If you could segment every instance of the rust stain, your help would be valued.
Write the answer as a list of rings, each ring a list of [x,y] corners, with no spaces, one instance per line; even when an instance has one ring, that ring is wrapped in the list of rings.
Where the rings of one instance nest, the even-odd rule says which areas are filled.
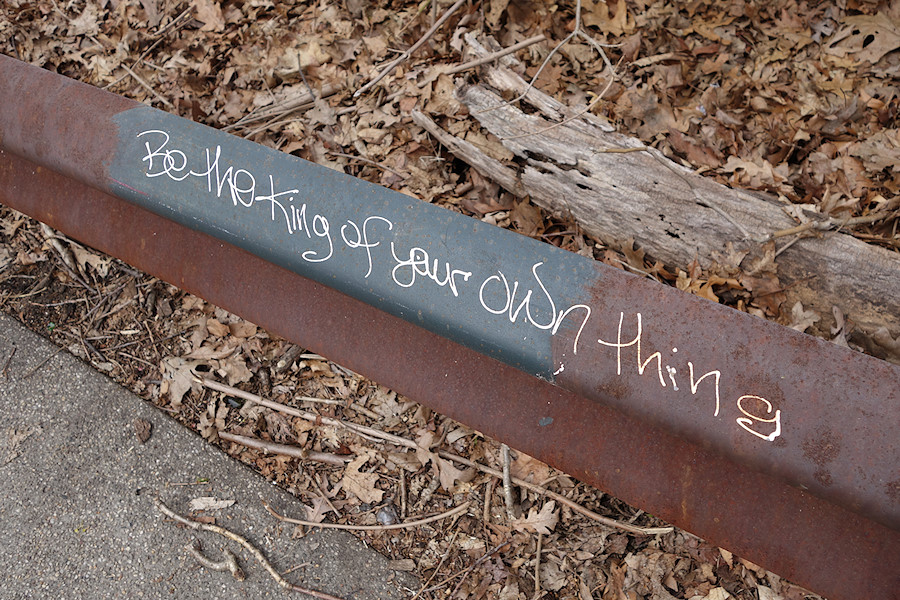
[[[803,446],[803,453],[806,458],[816,464],[818,467],[823,468],[836,460],[840,454],[842,442],[840,436],[829,429],[825,429],[817,438],[804,441]]]
[[[896,503],[900,503],[900,480],[896,480],[886,484],[885,488],[888,496]]]
[[[819,483],[824,486],[827,487],[833,484],[833,478],[830,472],[821,469],[814,472],[814,476]]]

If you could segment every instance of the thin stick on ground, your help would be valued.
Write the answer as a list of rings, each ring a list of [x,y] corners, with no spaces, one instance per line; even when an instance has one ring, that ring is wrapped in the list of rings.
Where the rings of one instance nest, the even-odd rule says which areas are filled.
[[[577,512],[599,523],[633,533],[644,535],[652,535],[673,532],[674,527],[643,528],[620,522],[598,514],[569,499],[562,495],[537,485],[512,476],[511,481],[517,485],[556,500]],[[498,478],[502,478],[502,472],[477,462],[443,451],[437,453],[443,458],[471,467]]]
[[[315,522],[287,517],[276,512],[269,504],[266,500],[261,498],[262,503],[268,512],[278,519],[284,522],[312,527],[316,527],[357,531],[383,531],[414,528],[426,524],[452,517],[465,512],[469,506],[469,502],[466,502],[455,508],[440,514],[425,518],[413,521],[391,525],[353,525],[334,523]]]
[[[328,506],[336,515],[340,515],[340,512],[331,501],[331,500],[325,492],[317,479],[314,476],[312,479],[313,483],[318,491],[320,495],[324,500]],[[324,478],[324,474],[320,474],[318,475]]]
[[[410,600],[417,600],[438,573],[454,546],[455,541],[459,534],[459,531],[455,531],[448,545],[447,549],[443,554],[438,564],[429,578],[422,586],[418,592]]]
[[[540,135],[554,129],[565,125],[581,117],[591,111],[596,105],[603,98],[617,78],[615,71],[613,71],[613,75],[609,80],[603,89],[586,107],[558,122],[536,131],[506,137],[502,139],[519,139],[536,135]],[[621,64],[621,59],[616,65]]]
[[[407,501],[406,476],[405,472],[401,468],[400,473],[400,489],[401,511],[401,518],[404,519],[407,517]]]
[[[195,381],[208,388],[250,401],[274,410],[309,421],[348,429],[360,435],[375,438],[402,446],[414,449],[417,447],[414,441],[383,432],[377,429],[311,413],[265,399],[255,394],[205,378],[195,377]]]
[[[119,66],[128,73],[137,83],[143,87],[168,108],[174,110],[175,108],[173,104],[158,93],[152,86],[136,73],[136,72],[126,65],[123,64]]]
[[[27,372],[22,378],[22,380],[27,379],[33,375],[41,368],[60,353],[67,348],[61,346],[52,354],[46,358],[37,365]]]
[[[255,394],[205,378],[196,377],[195,381],[208,388],[250,401],[286,414],[299,417],[315,423],[343,427],[360,435],[366,435],[414,450],[418,448],[415,441],[381,431],[380,430],[310,413],[272,401],[266,400]],[[620,522],[598,514],[559,494],[540,486],[515,477],[511,477],[512,483],[556,500],[585,516],[604,525],[643,535],[652,535],[674,531],[674,527],[643,528]],[[502,472],[477,462],[443,451],[438,451],[441,457],[479,470],[502,480]]]
[[[515,518],[513,496],[512,493],[512,486],[510,470],[511,463],[509,446],[505,444],[501,444],[502,466],[503,466],[502,475],[504,499],[507,517],[511,522]]]
[[[819,221],[809,221],[791,228],[786,229],[775,232],[770,235],[768,239],[774,239],[787,236],[800,234],[810,230],[819,231],[826,231],[835,228],[841,229],[847,227],[852,227],[857,225],[874,223],[881,220],[890,218],[893,214],[888,211],[861,216],[838,219],[832,217]]]
[[[490,510],[491,502],[494,491],[496,479],[494,478],[490,478],[486,485],[485,499],[483,509],[483,523],[489,524],[491,520]]]
[[[422,591],[421,593],[431,593],[441,588],[454,579],[462,575],[466,576],[475,568],[491,557],[494,554],[508,544],[508,541],[504,541],[491,549],[467,568],[452,575],[447,577],[440,582]],[[461,581],[457,588],[461,585]]]
[[[8,371],[10,363],[17,350],[17,346],[14,346],[9,354],[6,359],[3,366],[0,370],[0,374],[4,379],[8,379]]]
[[[404,52],[396,59],[389,64],[370,81],[353,94],[353,98],[357,98],[374,86],[403,62],[406,60],[428,40],[432,37],[437,30],[467,1],[465,0],[457,0],[414,45]]]
[[[194,558],[201,566],[213,571],[222,572],[229,571],[236,581],[245,581],[245,574],[238,564],[236,556],[227,548],[223,550],[223,559],[220,561],[214,561],[204,556],[202,552],[200,541],[196,539],[184,547]]]
[[[265,125],[252,131],[243,137],[247,137],[265,129],[277,125],[276,121],[296,112],[306,110],[314,106],[314,96],[307,92],[292,98],[279,101],[272,105],[255,109],[235,122],[224,127],[223,131],[231,131],[237,128],[247,128],[252,124],[262,121],[269,120]],[[335,94],[341,89],[338,85],[326,84],[319,91],[319,99],[325,99]],[[283,122],[289,122],[294,119],[291,119]]]
[[[490,550],[466,569],[462,574],[462,577],[448,597],[455,597],[457,593],[468,576],[474,569],[485,561],[491,556],[505,546],[509,542],[503,542]]]
[[[154,504],[161,513],[195,531],[201,530],[216,533],[241,545],[254,557],[282,588],[289,591],[299,592],[320,600],[342,600],[341,598],[322,592],[310,589],[291,583],[284,579],[259,550],[245,538],[222,527],[212,524],[198,522],[177,514],[170,509],[158,498],[154,498]]]
[[[478,59],[470,61],[452,68],[446,73],[451,75],[492,62],[517,51],[546,40],[546,35],[539,34],[516,44],[492,53],[486,55]]]
[[[352,460],[352,456],[341,456],[324,452],[308,451],[300,447],[276,443],[254,438],[223,432],[216,432],[221,439],[270,453],[290,456],[306,460],[341,466]]]
[[[157,33],[158,39],[139,56],[131,66],[132,70],[137,68],[152,51],[154,49],[165,40],[164,34],[167,34],[170,28],[193,8],[190,6],[170,22],[164,29]],[[105,85],[102,89],[106,90],[112,87],[124,79],[128,76],[128,71],[113,81]],[[190,22],[190,19],[186,19],[177,24],[175,31],[179,30]]]
[[[607,45],[598,43],[582,29],[582,22],[581,15],[582,5],[581,0],[577,0],[576,4],[575,23],[573,31],[554,47],[544,60],[538,70],[529,82],[523,92],[516,97],[497,106],[485,109],[476,114],[488,112],[517,102],[525,97],[532,88],[551,59],[563,46],[577,36],[582,38],[598,52],[611,74],[611,78],[606,87],[582,114],[590,110],[599,99],[603,97],[613,81],[618,78],[616,71],[605,52],[603,47],[614,47],[614,45]],[[577,118],[578,114],[554,126],[558,126],[573,118]]]
[[[538,533],[535,563],[535,572],[534,576],[535,584],[535,591],[532,600],[538,600],[542,595],[540,584],[540,563],[542,547],[542,533]]]
[[[407,179],[407,176],[392,168],[367,158],[363,157],[335,151],[327,151],[327,154],[361,162],[376,167],[394,174],[404,180]]]

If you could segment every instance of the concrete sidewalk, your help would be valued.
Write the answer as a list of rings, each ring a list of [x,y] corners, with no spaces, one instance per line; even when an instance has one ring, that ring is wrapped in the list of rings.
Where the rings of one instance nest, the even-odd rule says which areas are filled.
[[[254,559],[237,545],[213,533],[188,531],[163,518],[151,501],[157,494],[175,513],[188,514],[190,499],[207,496],[236,501],[231,507],[213,512],[217,523],[251,540],[280,572],[305,564],[285,577],[290,581],[344,598],[358,600],[410,597],[403,588],[418,588],[410,574],[391,571],[387,560],[344,531],[326,530],[311,532],[301,539],[291,539],[293,527],[279,522],[264,510],[259,500],[261,494],[285,514],[302,514],[297,500],[97,372],[0,313],[0,370],[13,351],[6,379],[0,371],[0,573],[0,599],[51,598],[247,598],[302,597],[282,590]],[[232,549],[248,577],[242,582],[199,566],[184,548],[196,534],[206,555],[219,561],[223,547]],[[152,423],[152,437],[143,445],[136,437],[134,423],[139,417]],[[179,485],[203,478],[209,482],[201,485]]]

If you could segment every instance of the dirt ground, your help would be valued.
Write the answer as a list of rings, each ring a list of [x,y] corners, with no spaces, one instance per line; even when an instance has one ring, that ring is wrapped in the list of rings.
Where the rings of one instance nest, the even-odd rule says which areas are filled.
[[[581,25],[609,57],[577,37],[551,56],[552,48],[575,28],[576,3],[499,0],[465,3],[414,53],[362,96],[352,96],[387,63],[414,44],[453,3],[355,0],[294,3],[228,0],[7,0],[0,16],[0,52],[353,175],[623,268],[646,268],[671,285],[801,329],[812,327],[816,317],[752,291],[716,284],[702,269],[662,268],[638,250],[612,248],[584,235],[575,224],[551,217],[524,199],[514,197],[455,159],[409,119],[412,108],[425,111],[446,128],[486,145],[498,144],[452,99],[456,78],[478,80],[477,67],[451,76],[447,70],[469,60],[462,33],[491,36],[505,48],[542,33],[547,38],[514,53],[520,68],[541,90],[574,107],[594,102],[594,112],[663,153],[730,185],[772,192],[825,215],[850,218],[876,214],[891,215],[853,228],[853,236],[898,251],[900,52],[900,5],[883,2],[669,2],[583,0]],[[408,530],[357,533],[428,582],[418,597],[435,598],[772,599],[818,598],[777,576],[680,530],[639,536],[592,520],[562,503],[519,486],[508,516],[502,486],[494,477],[436,456],[438,448],[494,468],[502,468],[500,444],[194,296],[62,237],[10,209],[0,206],[0,307],[297,495],[308,519],[371,526],[442,513],[464,501],[475,503],[479,517],[457,515]],[[606,517],[640,527],[663,527],[666,523],[512,450],[511,472]],[[341,427],[295,418],[198,385],[195,373],[305,411],[371,427],[415,442],[406,446],[364,438]],[[321,461],[276,455],[221,439],[220,432],[321,452]]]

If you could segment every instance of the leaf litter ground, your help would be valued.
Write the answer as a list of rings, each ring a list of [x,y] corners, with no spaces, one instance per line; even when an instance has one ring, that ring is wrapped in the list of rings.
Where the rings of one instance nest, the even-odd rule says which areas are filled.
[[[493,0],[464,6],[414,54],[364,96],[351,97],[381,67],[418,40],[451,3],[336,1],[299,4],[202,0],[9,0],[0,13],[0,52],[183,116],[622,268],[638,269],[687,291],[848,344],[846,328],[817,327],[819,316],[779,301],[777,281],[758,280],[752,288],[699,268],[661,265],[632,245],[613,249],[582,234],[576,224],[553,218],[456,161],[411,120],[410,111],[417,108],[496,158],[512,158],[498,140],[480,130],[454,96],[455,77],[478,78],[477,68],[451,77],[446,71],[467,60],[462,34],[492,35],[504,48],[541,33],[548,38],[515,54],[526,76],[537,75],[536,87],[570,105],[587,105],[604,85],[610,86],[594,110],[647,144],[730,185],[774,192],[809,210],[847,219],[883,211],[894,215],[852,231],[859,238],[896,250],[900,151],[898,65],[900,58],[900,9],[885,2],[694,2],[630,1],[581,3],[584,30],[605,48],[621,75],[614,82],[592,46],[576,37],[537,72],[552,47],[573,30],[575,3]],[[534,598],[536,563],[539,567],[539,592],[546,598],[794,599],[815,596],[683,531],[637,537],[600,524],[520,486],[509,518],[500,482],[438,456],[439,449],[500,469],[499,444],[227,312],[70,240],[51,241],[53,233],[9,209],[0,208],[0,308],[95,366],[299,497],[292,515],[307,520],[373,525],[437,514],[468,500],[473,507],[463,516],[404,530],[359,533],[370,544],[429,582],[422,598]],[[664,523],[513,450],[512,475],[547,488],[606,517],[649,528]],[[415,448],[372,441],[341,428],[292,417],[197,384],[197,374],[315,414],[370,426],[415,442]],[[247,436],[337,458],[331,462],[276,455],[223,440],[218,433]]]

